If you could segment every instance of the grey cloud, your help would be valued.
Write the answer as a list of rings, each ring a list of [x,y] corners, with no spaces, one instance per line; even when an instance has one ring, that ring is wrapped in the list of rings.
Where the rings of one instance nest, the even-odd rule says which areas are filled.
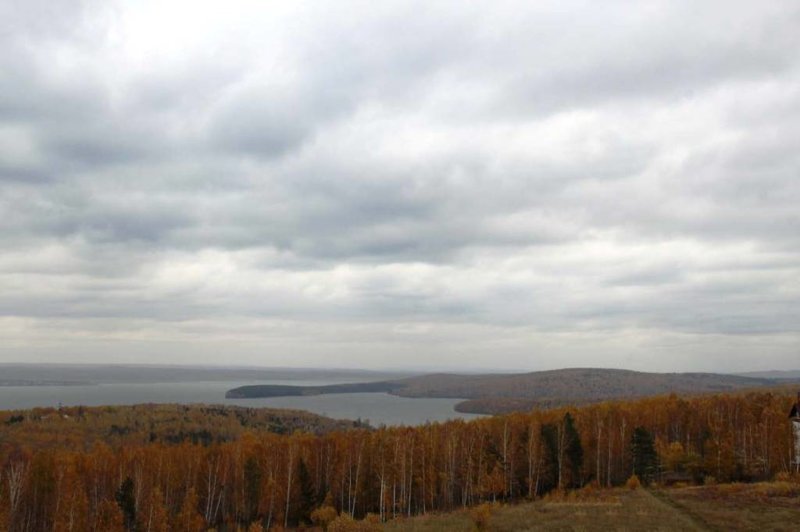
[[[217,143],[228,149],[266,157],[282,154],[297,147],[312,132],[311,114],[306,108],[306,103],[290,95],[274,94],[267,87],[260,96],[257,89],[246,95],[242,95],[222,107],[212,119],[211,134],[212,141]]]
[[[800,97],[797,25],[800,10],[793,3],[611,4],[599,9],[589,3],[501,4],[490,6],[386,4],[367,10],[342,6],[287,7],[291,13],[246,13],[208,31],[188,20],[163,42],[165,59],[144,53],[130,39],[126,10],[150,8],[86,3],[66,8],[43,3],[2,7],[0,39],[0,314],[9,319],[33,320],[44,328],[52,320],[87,320],[87,338],[94,338],[90,320],[109,318],[122,330],[150,323],[167,338],[183,338],[182,320],[223,320],[229,327],[282,323],[329,324],[383,331],[370,340],[389,353],[397,339],[380,325],[401,322],[435,330],[458,326],[461,334],[505,334],[520,365],[525,359],[525,335],[563,335],[550,354],[573,353],[587,333],[604,335],[608,357],[616,357],[614,343],[632,330],[656,344],[671,335],[746,337],[783,357],[798,338],[798,199]],[[430,344],[465,345],[431,334]],[[39,332],[17,333],[34,344]],[[718,356],[703,338],[703,354]]]
[[[10,164],[0,161],[0,182],[4,181],[13,182],[29,183],[34,182],[43,182],[48,180],[52,177],[46,170],[35,165],[15,164]]]
[[[105,95],[92,79],[52,79],[45,70],[44,61],[34,56],[33,52],[12,46],[0,58],[0,117],[4,123],[34,123],[55,124],[66,121],[73,121],[102,112],[105,103]]]
[[[53,73],[54,54],[60,49],[71,46],[91,46],[103,39],[101,26],[92,23],[97,19],[108,17],[107,6],[97,2],[79,2],[57,3],[34,0],[25,3],[9,2],[0,7],[0,45],[3,49],[0,59],[0,117],[3,121],[36,120],[48,119],[57,120],[69,119],[77,113],[97,112],[97,103],[103,103],[93,85],[94,74],[90,72],[71,78],[60,78]]]
[[[162,147],[147,141],[147,132],[121,131],[111,125],[83,124],[75,124],[67,128],[54,128],[42,142],[42,148],[51,154],[56,161],[61,161],[70,171],[74,166],[83,167],[94,167],[107,164],[116,164],[133,161],[142,162],[159,151]]]

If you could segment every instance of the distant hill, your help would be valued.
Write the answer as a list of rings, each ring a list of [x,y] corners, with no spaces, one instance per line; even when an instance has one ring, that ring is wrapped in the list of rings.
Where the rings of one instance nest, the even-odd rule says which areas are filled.
[[[408,397],[443,397],[471,399],[472,401],[462,404],[459,410],[482,413],[494,413],[540,406],[548,407],[568,403],[578,403],[672,393],[687,394],[714,392],[725,392],[739,389],[775,385],[777,381],[772,379],[708,373],[651,373],[617,369],[583,368],[565,369],[518,374],[476,375],[463,375],[443,374],[414,377],[400,381],[406,385],[394,393]]]
[[[271,397],[283,395],[317,395],[334,393],[375,392],[386,392],[405,397],[448,398],[467,399],[456,407],[458,411],[477,413],[499,413],[517,410],[526,410],[535,406],[545,407],[674,393],[681,394],[693,394],[715,392],[728,392],[742,389],[785,384],[785,380],[710,373],[651,373],[617,369],[583,368],[572,368],[519,374],[493,374],[479,375],[435,374],[412,377],[398,380],[313,387],[297,386],[270,386],[260,385],[240,387],[228,392],[228,397]]]
[[[668,393],[722,392],[748,387],[775,385],[775,379],[708,373],[651,373],[617,369],[587,368],[569,368],[564,369],[517,374],[463,375],[449,374],[437,374],[414,377],[398,381],[406,385],[397,392],[402,396],[471,398],[486,397],[520,397],[540,399],[601,399],[663,394]]]
[[[767,371],[763,371],[739,373],[735,375],[748,377],[761,378],[791,380],[796,380],[800,379],[800,370],[771,370]]]

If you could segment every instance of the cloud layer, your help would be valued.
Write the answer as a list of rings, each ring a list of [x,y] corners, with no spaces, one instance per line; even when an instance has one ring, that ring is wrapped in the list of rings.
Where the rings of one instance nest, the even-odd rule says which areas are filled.
[[[0,337],[0,360],[240,363],[265,365],[538,369],[582,365],[669,370],[724,370],[797,367],[800,357],[800,145],[800,9],[795,2],[619,2],[598,6],[592,2],[396,3],[135,2],[56,3],[40,1],[0,5]]]

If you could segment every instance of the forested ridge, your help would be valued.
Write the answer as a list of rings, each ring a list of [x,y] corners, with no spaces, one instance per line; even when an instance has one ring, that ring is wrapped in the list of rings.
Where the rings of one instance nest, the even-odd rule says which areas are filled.
[[[53,435],[48,446],[45,424],[30,428],[35,445],[9,433],[24,434],[30,414],[0,413],[0,522],[10,530],[206,530],[234,530],[256,524],[264,527],[293,526],[337,511],[359,517],[372,513],[383,520],[497,500],[514,500],[539,496],[555,489],[570,489],[593,483],[603,486],[623,484],[634,472],[645,482],[676,476],[698,481],[710,476],[721,482],[764,479],[789,470],[793,451],[791,428],[786,416],[795,398],[788,392],[752,392],[744,394],[703,396],[684,399],[675,395],[512,414],[470,421],[455,421],[412,427],[355,428],[315,434],[299,430],[291,434],[270,433],[263,427],[246,428],[233,438],[187,439],[175,444],[164,438],[151,441],[110,437],[62,444],[63,435]],[[61,417],[57,431],[71,430],[62,421],[79,422]],[[148,411],[141,409],[136,415],[146,424]]]
[[[710,373],[657,373],[605,368],[565,368],[565,369],[509,374],[429,374],[388,381],[339,384],[323,386],[249,385],[228,390],[226,398],[246,398],[367,392],[386,392],[405,397],[453,398],[466,400],[456,405],[456,410],[469,413],[494,414],[537,408],[549,408],[570,404],[622,399],[673,393],[681,394],[718,393],[750,388],[775,386],[785,381],[773,379]]]
[[[359,421],[337,420],[299,410],[212,405],[142,404],[125,406],[38,408],[20,411],[0,412],[0,446],[24,446],[30,449],[41,448],[56,448],[74,450],[88,450],[96,443],[104,443],[114,447],[160,443],[200,443],[205,445],[233,441],[247,432],[271,432],[279,434],[289,434],[300,431],[317,434],[363,426]]]
[[[777,385],[777,380],[716,373],[657,373],[608,368],[566,368],[562,369],[523,373],[466,375],[448,374],[435,374],[412,377],[400,380],[405,386],[399,390],[399,395],[412,396],[476,398],[493,397],[544,399],[618,399],[627,397],[673,393],[723,392],[748,387]]]

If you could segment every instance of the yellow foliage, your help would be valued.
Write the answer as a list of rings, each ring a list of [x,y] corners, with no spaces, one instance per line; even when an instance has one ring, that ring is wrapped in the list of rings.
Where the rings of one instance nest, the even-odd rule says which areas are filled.
[[[483,503],[471,509],[469,513],[471,519],[477,530],[483,531],[484,530],[488,530],[492,512],[492,506],[488,503]]]
[[[777,472],[773,477],[773,480],[781,482],[789,482],[793,480],[793,476],[791,473],[784,471],[779,471],[781,472]]]
[[[382,522],[379,515],[374,513],[367,513],[363,520],[366,524],[367,523],[378,525]]]
[[[331,505],[324,505],[311,512],[310,517],[313,523],[319,526],[324,530],[328,530],[329,524],[337,518],[337,511]]]
[[[688,458],[682,444],[676,441],[669,444],[662,455],[662,461],[666,469],[670,471],[680,471],[684,470],[688,462]]]
[[[755,492],[766,497],[794,497],[800,495],[800,488],[799,486],[788,481],[776,481],[774,482],[756,483]]]
[[[381,530],[380,524],[371,522],[365,519],[366,520],[359,521],[354,519],[348,514],[341,514],[328,524],[327,532],[377,532]]]
[[[641,487],[641,483],[637,475],[633,474],[627,480],[625,485],[627,489],[634,490],[638,489]]]

